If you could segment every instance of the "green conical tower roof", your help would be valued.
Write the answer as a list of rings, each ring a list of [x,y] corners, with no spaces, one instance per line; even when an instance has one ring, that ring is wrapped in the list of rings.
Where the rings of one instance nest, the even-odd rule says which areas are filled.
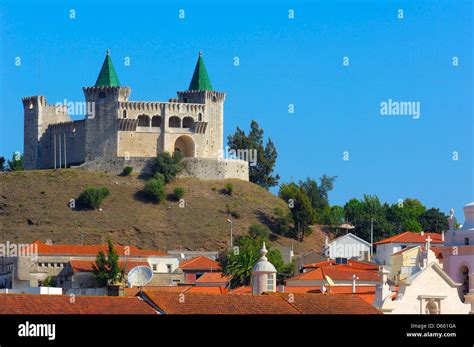
[[[190,85],[188,90],[212,90],[212,86],[206,70],[202,56],[202,54],[200,51],[199,56],[193,75]]]
[[[120,83],[110,57],[110,52],[111,51],[107,50],[105,59],[94,87],[111,87],[120,86]]]

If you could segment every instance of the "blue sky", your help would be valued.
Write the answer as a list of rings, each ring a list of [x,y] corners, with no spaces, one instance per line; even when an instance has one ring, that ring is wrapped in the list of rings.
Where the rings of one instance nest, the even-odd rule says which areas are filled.
[[[107,1],[4,1],[0,5],[0,74],[0,155],[11,157],[12,151],[23,151],[23,115],[21,97],[40,94],[45,95],[49,103],[67,100],[84,101],[81,87],[94,85],[108,47],[122,85],[132,87],[131,100],[167,100],[188,87],[199,50],[203,51],[208,72],[214,89],[227,92],[225,108],[225,135],[232,133],[237,126],[247,129],[251,120],[255,119],[276,144],[279,155],[276,171],[282,176],[282,182],[327,174],[338,176],[331,196],[331,204],[343,204],[352,197],[361,198],[364,193],[377,195],[384,201],[395,202],[406,197],[417,197],[428,207],[440,207],[445,213],[454,206],[458,219],[462,219],[462,205],[474,200],[473,147],[473,92],[472,47],[473,9],[471,1],[261,1],[198,1]],[[419,120],[408,116],[381,116],[380,103],[388,100],[420,102],[421,114]],[[288,113],[288,104],[294,104],[295,114]],[[294,10],[295,19],[288,19],[289,8]],[[343,151],[349,151],[349,161],[343,161]],[[459,57],[459,66],[453,66],[452,57]],[[185,19],[179,19],[179,9],[185,10]],[[15,66],[15,57],[21,57],[21,66]],[[124,57],[130,57],[130,66],[124,66]],[[241,66],[234,66],[234,57],[239,57]],[[397,18],[399,8],[403,10],[404,19]],[[460,154],[457,161],[452,160],[454,150]],[[71,9],[75,10],[76,19],[69,19]],[[344,56],[349,57],[349,66],[343,66]]]

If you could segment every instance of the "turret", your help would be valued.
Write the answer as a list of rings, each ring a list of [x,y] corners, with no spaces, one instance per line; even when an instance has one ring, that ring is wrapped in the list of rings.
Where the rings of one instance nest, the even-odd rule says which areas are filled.
[[[223,120],[225,93],[213,90],[201,52],[200,52],[188,90],[178,92],[178,102],[185,103],[192,103],[205,104],[205,113],[201,115],[197,122],[209,123],[204,127],[208,141],[205,153],[202,153],[202,157],[213,158],[222,158],[223,154],[223,128],[224,124]]]
[[[63,105],[58,106],[48,104],[45,96],[30,96],[22,99],[24,111],[24,165],[25,169],[40,169],[49,167],[47,160],[40,149],[43,136],[47,128],[52,124],[63,122],[71,121],[67,111],[67,107]]]
[[[87,109],[92,111],[86,115],[87,120],[86,125],[86,160],[92,160],[98,157],[113,157],[117,156],[117,130],[119,114],[118,103],[122,101],[127,101],[130,94],[130,88],[121,86],[110,56],[110,52],[108,49],[103,64],[94,87],[83,87],[85,98],[88,105]]]
[[[263,242],[263,246],[260,252],[261,257],[252,270],[252,291],[254,295],[259,295],[265,292],[276,292],[276,275],[277,271],[274,266],[270,263],[266,257],[266,255],[268,252],[265,245],[265,242]]]

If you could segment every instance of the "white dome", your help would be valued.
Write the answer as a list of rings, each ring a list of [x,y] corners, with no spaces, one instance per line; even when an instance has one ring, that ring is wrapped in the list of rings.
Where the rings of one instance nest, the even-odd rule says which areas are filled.
[[[253,268],[252,272],[256,273],[257,272],[263,272],[276,273],[277,271],[272,263],[271,263],[267,260],[262,260],[261,258]]]
[[[266,246],[265,248],[265,243],[264,241],[263,246],[263,247],[260,252],[261,253],[261,257],[258,262],[257,262],[253,268],[252,273],[276,273],[277,271],[272,263],[270,263],[266,257],[267,251]]]

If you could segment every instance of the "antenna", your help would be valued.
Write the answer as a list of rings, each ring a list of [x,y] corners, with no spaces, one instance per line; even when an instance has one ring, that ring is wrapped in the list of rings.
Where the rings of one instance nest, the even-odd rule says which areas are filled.
[[[128,273],[128,283],[130,287],[139,287],[143,286],[147,284],[152,280],[153,276],[153,272],[151,268],[148,266],[140,265],[131,269]]]

